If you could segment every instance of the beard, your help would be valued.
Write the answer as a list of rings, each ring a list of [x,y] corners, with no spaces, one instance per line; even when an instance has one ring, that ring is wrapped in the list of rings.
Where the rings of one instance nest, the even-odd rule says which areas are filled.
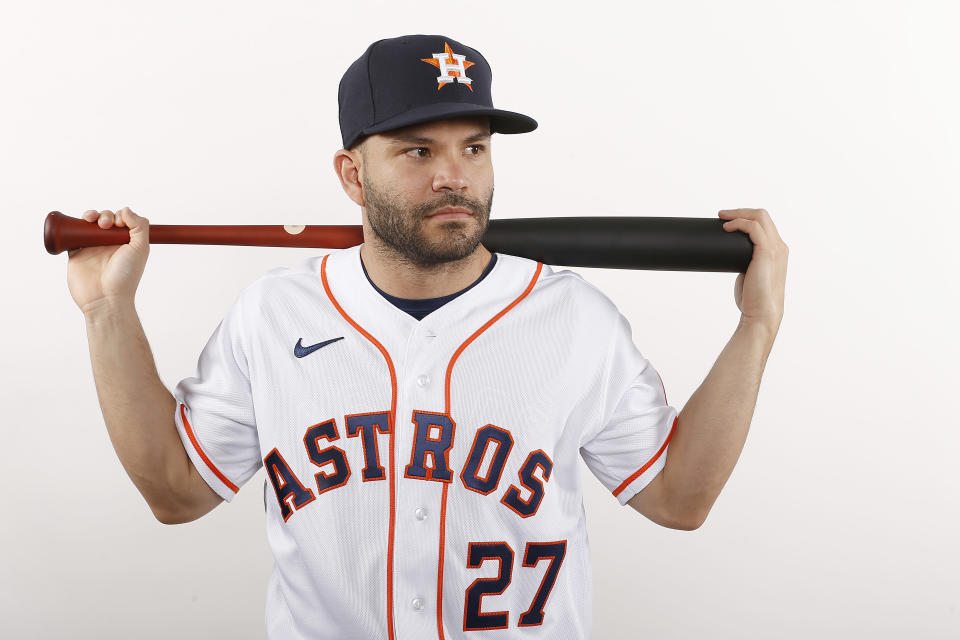
[[[453,192],[446,192],[436,200],[411,206],[399,198],[380,189],[368,178],[363,185],[367,219],[373,232],[383,245],[390,248],[400,260],[421,267],[429,267],[460,260],[471,255],[479,245],[487,229],[493,197],[492,185],[485,201]],[[430,239],[424,232],[427,216],[438,209],[448,206],[464,208],[471,213],[472,219],[453,219],[434,224],[439,227],[437,239]]]

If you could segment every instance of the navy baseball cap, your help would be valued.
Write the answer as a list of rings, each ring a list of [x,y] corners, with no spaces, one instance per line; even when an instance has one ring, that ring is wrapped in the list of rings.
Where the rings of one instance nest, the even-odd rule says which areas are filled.
[[[439,35],[408,35],[376,41],[347,69],[340,82],[338,94],[339,118],[343,148],[349,149],[368,135],[434,120],[464,116],[489,116],[492,133],[523,133],[533,131],[538,123],[526,115],[494,108],[491,95],[492,72],[485,58],[476,50],[447,37]]]

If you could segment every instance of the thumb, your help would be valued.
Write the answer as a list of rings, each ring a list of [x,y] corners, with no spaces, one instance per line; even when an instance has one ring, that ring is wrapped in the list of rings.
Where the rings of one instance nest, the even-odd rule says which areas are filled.
[[[129,229],[130,237],[130,244],[137,246],[141,246],[149,243],[149,221],[146,217],[142,217],[133,212],[129,207],[125,207],[117,212],[121,217],[124,223]]]

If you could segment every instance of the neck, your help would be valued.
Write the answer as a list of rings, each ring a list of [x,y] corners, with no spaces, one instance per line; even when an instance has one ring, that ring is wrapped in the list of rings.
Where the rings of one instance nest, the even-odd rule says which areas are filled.
[[[426,299],[440,297],[462,290],[478,279],[488,264],[492,254],[480,243],[473,253],[462,259],[437,265],[425,266],[414,264],[397,255],[391,248],[371,241],[368,235],[360,251],[362,260],[368,275],[375,285],[390,295],[407,299]]]

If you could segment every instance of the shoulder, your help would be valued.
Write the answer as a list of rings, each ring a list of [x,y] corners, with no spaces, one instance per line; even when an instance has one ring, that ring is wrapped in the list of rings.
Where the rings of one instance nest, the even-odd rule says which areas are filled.
[[[263,273],[241,291],[241,297],[250,298],[263,298],[277,295],[290,287],[302,286],[304,283],[311,284],[319,282],[322,261],[325,256],[321,255],[307,258],[292,266],[284,266],[271,268]]]
[[[575,331],[582,330],[585,324],[591,327],[602,330],[611,326],[620,313],[616,305],[602,290],[575,271],[515,256],[498,254],[498,262],[502,261],[506,269],[515,269],[524,274],[528,284],[539,265],[540,270],[528,299],[548,314],[551,322],[554,326],[567,324]]]
[[[305,294],[313,295],[322,290],[320,271],[324,255],[308,257],[295,265],[270,268],[241,290],[231,308],[231,312],[256,311],[271,307],[285,300]]]
[[[606,317],[611,317],[619,313],[615,303],[598,287],[575,271],[544,264],[537,286],[545,293],[565,299],[569,303],[587,310],[591,313],[601,313]]]

